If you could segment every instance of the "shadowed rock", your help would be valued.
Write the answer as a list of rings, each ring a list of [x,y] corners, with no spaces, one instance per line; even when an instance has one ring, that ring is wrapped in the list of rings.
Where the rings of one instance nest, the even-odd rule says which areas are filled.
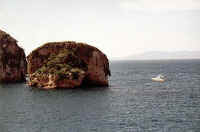
[[[35,86],[48,89],[53,88],[72,88],[77,87],[81,85],[91,85],[104,86],[108,86],[108,75],[110,75],[109,64],[107,57],[99,50],[92,46],[85,44],[68,41],[66,42],[53,42],[45,44],[32,52],[30,54],[27,58],[28,62],[28,68],[29,80],[28,84],[31,86]]]
[[[27,70],[27,66],[26,57],[23,49],[17,45],[17,41],[4,31],[0,30],[0,82],[16,82],[25,81],[26,72]]]

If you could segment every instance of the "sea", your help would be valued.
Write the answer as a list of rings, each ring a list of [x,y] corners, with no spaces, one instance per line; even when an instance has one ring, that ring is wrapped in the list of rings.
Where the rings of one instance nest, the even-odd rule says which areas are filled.
[[[109,78],[110,86],[108,87],[85,87],[73,89],[42,90],[37,88],[27,86],[25,83],[9,84],[0,84],[0,132],[200,132],[200,60],[150,60],[146,61],[111,61],[110,67],[112,76]],[[150,79],[156,76],[161,73],[166,79],[164,83],[154,82]]]

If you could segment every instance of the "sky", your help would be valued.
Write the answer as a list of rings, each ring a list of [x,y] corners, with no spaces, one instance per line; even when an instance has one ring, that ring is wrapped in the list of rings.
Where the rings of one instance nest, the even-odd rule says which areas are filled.
[[[34,49],[47,42],[58,41],[64,41],[68,40],[87,43],[96,47],[103,51],[109,58],[123,57],[150,51],[170,51],[174,52],[179,51],[200,51],[200,0],[0,0],[0,29],[5,31],[18,40],[18,44],[25,49],[26,54],[28,54]]]

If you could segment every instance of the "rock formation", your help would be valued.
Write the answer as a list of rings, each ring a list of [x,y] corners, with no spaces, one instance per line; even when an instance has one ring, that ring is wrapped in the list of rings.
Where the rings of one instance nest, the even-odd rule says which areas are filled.
[[[109,64],[107,57],[99,50],[92,46],[86,44],[73,42],[71,40],[66,42],[53,42],[45,44],[32,52],[30,54],[27,58],[28,64],[28,68],[29,80],[28,84],[31,86],[35,86],[48,89],[53,88],[72,88],[77,87],[81,85],[89,85],[104,86],[108,86],[108,75],[110,75]]]
[[[17,82],[24,81],[25,79],[27,68],[26,56],[25,55],[24,50],[17,45],[17,41],[8,34],[3,31],[0,30],[0,82]]]

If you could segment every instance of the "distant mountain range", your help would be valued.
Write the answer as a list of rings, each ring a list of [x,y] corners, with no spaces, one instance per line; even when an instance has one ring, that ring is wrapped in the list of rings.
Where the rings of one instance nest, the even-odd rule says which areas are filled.
[[[123,59],[130,60],[156,60],[171,59],[200,59],[200,51],[187,51],[171,52],[163,52],[154,51],[150,52],[146,52],[141,54],[137,54],[122,58],[117,58],[121,60],[121,59],[125,60]]]

